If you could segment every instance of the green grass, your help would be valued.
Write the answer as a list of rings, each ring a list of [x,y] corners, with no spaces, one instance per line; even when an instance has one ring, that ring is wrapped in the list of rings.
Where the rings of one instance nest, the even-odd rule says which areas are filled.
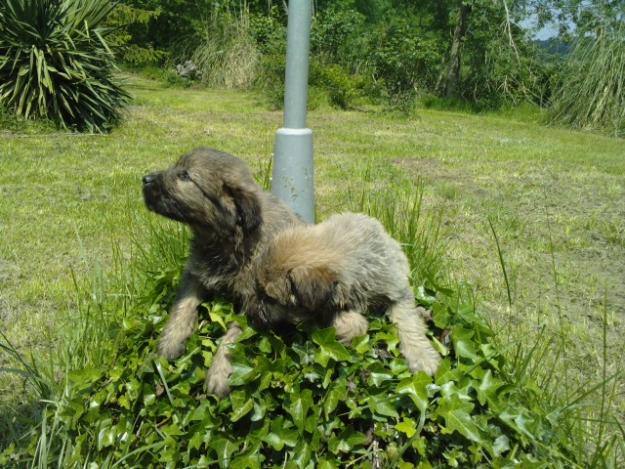
[[[620,337],[623,330],[625,234],[622,206],[625,202],[625,153],[622,140],[537,125],[511,112],[501,115],[477,115],[422,109],[412,118],[389,115],[375,108],[346,112],[321,108],[310,114],[309,123],[315,134],[317,205],[320,217],[359,205],[362,192],[411,194],[424,184],[421,212],[427,217],[432,248],[425,252],[436,252],[436,276],[477,301],[519,374],[518,380],[541,384],[546,399],[556,404],[574,402],[579,416],[570,434],[592,448],[596,437],[622,433],[624,406],[618,398],[625,390],[621,360],[625,345]],[[134,99],[122,127],[105,136],[77,135],[17,125],[2,133],[0,160],[0,328],[25,358],[33,354],[45,374],[63,383],[63,350],[70,355],[73,368],[104,360],[109,349],[87,346],[99,338],[86,323],[77,333],[79,321],[98,320],[97,307],[120,299],[106,297],[114,291],[130,305],[141,288],[127,289],[130,273],[124,268],[140,257],[130,240],[148,239],[148,222],[155,219],[142,208],[140,175],[170,164],[182,153],[202,144],[243,156],[262,179],[271,155],[274,131],[281,125],[281,113],[266,110],[256,95],[228,91],[166,88],[156,82],[129,76],[128,80]],[[40,408],[27,405],[21,395],[36,395],[21,373],[0,374],[0,430],[2,445],[15,438]],[[8,354],[0,354],[0,368],[17,368]],[[594,386],[596,392],[582,398]]]

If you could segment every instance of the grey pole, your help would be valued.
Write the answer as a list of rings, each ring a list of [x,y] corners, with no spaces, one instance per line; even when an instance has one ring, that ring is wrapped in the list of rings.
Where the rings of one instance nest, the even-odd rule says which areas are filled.
[[[314,223],[315,213],[314,182],[313,149],[312,131],[306,125],[310,35],[312,16],[312,0],[290,0],[288,6],[287,50],[284,107],[284,126],[277,131],[275,143],[272,176],[272,193],[284,201],[307,222]]]

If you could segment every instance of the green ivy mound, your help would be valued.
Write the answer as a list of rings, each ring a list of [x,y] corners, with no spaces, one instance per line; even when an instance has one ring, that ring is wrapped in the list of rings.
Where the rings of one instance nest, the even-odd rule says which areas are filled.
[[[395,329],[383,318],[372,320],[368,335],[357,339],[348,349],[336,341],[333,329],[298,330],[288,335],[261,334],[247,326],[245,319],[219,303],[204,306],[199,331],[188,341],[186,354],[171,364],[155,355],[157,340],[166,315],[177,273],[161,283],[163,289],[150,296],[158,300],[125,316],[119,333],[117,354],[110,366],[70,373],[63,397],[47,410],[47,438],[33,437],[30,456],[41,459],[42,446],[64,467],[83,466],[85,462],[126,467],[214,467],[247,468],[270,467],[304,468],[359,467],[546,467],[569,466],[566,438],[558,428],[557,416],[542,412],[537,389],[515,384],[513,372],[497,349],[492,332],[472,308],[457,305],[449,292],[423,292],[418,298],[433,311],[433,333],[439,349],[447,355],[435,378],[409,372],[399,352]],[[230,396],[220,401],[202,391],[206,371],[228,322],[238,321],[244,332],[232,349],[234,365]]]

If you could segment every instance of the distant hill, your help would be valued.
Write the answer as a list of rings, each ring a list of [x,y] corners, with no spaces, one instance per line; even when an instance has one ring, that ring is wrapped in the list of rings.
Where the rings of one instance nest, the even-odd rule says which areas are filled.
[[[567,55],[571,52],[572,48],[570,44],[565,43],[557,37],[553,37],[547,39],[534,41],[537,45],[545,50],[550,54],[559,56],[563,57]]]

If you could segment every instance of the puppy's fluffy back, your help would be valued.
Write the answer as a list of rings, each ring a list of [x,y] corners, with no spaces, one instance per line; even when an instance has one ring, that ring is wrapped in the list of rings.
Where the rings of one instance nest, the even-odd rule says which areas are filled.
[[[332,216],[325,221],[315,226],[299,226],[288,229],[277,235],[271,246],[270,262],[284,271],[303,266],[311,268],[326,267],[337,275],[340,284],[349,291],[360,293],[364,302],[370,300],[367,294],[383,295],[394,301],[404,296],[408,286],[409,264],[398,242],[389,236],[379,221],[362,214],[345,213]]]

